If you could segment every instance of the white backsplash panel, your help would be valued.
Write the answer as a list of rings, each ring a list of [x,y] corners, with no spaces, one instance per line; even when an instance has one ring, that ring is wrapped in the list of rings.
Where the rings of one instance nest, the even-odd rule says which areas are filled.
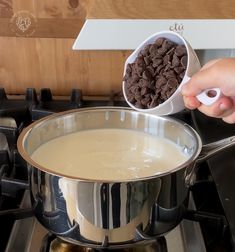
[[[235,49],[235,38],[234,34],[235,26],[235,19],[186,19],[188,20],[153,19],[155,20],[147,19],[142,20],[138,19],[133,20],[131,19],[88,19],[85,23],[73,45],[73,50],[133,50],[144,40],[149,36],[154,33],[165,30],[171,30],[179,33],[188,41],[195,50],[228,49]],[[224,50],[226,51],[222,51],[222,55],[231,55],[231,51]]]

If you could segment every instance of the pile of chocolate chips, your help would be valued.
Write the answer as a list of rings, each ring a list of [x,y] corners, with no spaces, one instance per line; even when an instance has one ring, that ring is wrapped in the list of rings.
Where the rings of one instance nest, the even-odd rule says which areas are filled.
[[[124,77],[125,91],[128,101],[136,107],[143,109],[147,109],[155,107],[167,100],[175,91],[181,82],[184,76],[187,65],[187,52],[184,45],[179,45],[165,38],[159,38],[152,44],[148,44],[144,49],[140,51],[137,57],[133,63],[127,65],[126,72]]]

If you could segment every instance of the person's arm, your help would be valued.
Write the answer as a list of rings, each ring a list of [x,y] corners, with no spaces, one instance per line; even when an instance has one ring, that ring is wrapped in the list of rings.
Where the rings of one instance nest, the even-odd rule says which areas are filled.
[[[196,108],[205,114],[212,117],[221,118],[228,123],[235,123],[235,58],[226,58],[224,59],[219,59],[208,62],[200,71],[193,75],[189,82],[182,88],[182,93],[184,100],[185,106],[190,109],[196,109]],[[204,90],[210,88],[220,88],[223,95],[213,104],[209,106],[205,106],[198,101],[195,96],[200,93]]]

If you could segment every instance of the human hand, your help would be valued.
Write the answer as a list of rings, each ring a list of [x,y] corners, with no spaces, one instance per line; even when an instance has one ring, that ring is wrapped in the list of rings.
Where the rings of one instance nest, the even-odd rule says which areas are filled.
[[[190,109],[197,109],[208,116],[218,118],[222,118],[225,122],[230,123],[235,123],[235,58],[225,58],[223,59],[217,59],[209,62],[201,68],[201,70],[192,76],[192,78],[184,85],[182,89],[182,93],[184,100],[185,106]],[[212,88],[220,88],[223,95],[213,104],[209,106],[203,105],[197,100],[196,96],[204,90]]]

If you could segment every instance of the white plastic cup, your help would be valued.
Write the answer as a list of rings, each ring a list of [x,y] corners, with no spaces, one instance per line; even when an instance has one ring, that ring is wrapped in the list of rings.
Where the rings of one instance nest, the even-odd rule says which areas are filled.
[[[169,31],[162,31],[152,35],[142,42],[127,59],[124,66],[124,76],[125,76],[127,65],[134,62],[138,55],[140,51],[144,49],[145,45],[152,44],[159,38],[165,38],[171,41],[176,43],[178,45],[185,45],[187,52],[187,66],[184,77],[178,88],[176,90],[166,101],[160,104],[153,108],[145,109],[141,109],[136,107],[131,103],[127,100],[126,92],[125,81],[123,81],[122,90],[123,88],[123,94],[126,101],[130,107],[138,111],[159,115],[167,115],[176,113],[181,111],[186,108],[183,101],[183,97],[181,93],[181,89],[184,84],[191,78],[193,74],[199,71],[201,67],[199,60],[195,52],[190,45],[182,36],[175,32]],[[196,97],[201,102],[206,105],[210,105],[216,101],[220,96],[221,93],[219,89],[216,88],[208,90],[205,90]],[[208,96],[208,91],[211,90],[215,91],[216,95],[213,97]]]

